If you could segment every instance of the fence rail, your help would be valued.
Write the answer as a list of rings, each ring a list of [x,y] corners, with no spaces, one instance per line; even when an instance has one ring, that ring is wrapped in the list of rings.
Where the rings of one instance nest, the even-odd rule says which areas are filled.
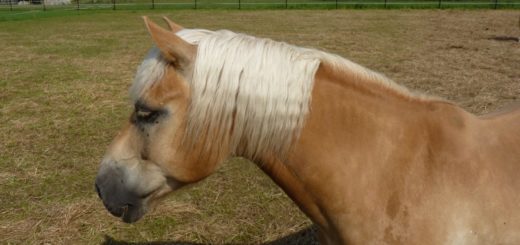
[[[520,8],[520,0],[490,0],[486,1],[480,0],[371,0],[367,1],[359,0],[0,0],[0,11],[5,10],[13,11],[20,10],[41,10],[45,11],[55,9],[83,10],[92,9],[110,9],[114,10],[123,9],[152,9],[159,8],[163,9],[168,8],[172,9],[185,8],[197,9],[202,8],[206,9],[211,8],[234,8],[238,9],[247,8],[352,8],[451,8],[455,7],[464,8],[489,8],[493,9],[504,8]]]

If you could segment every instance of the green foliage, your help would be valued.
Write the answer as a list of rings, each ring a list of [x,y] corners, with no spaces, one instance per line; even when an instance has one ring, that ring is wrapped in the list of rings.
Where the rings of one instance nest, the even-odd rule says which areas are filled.
[[[40,11],[47,12],[52,12],[58,10],[68,12],[63,14],[68,15],[72,14],[73,10],[138,10],[161,9],[165,10],[194,9],[433,9],[437,8],[442,9],[512,9],[516,9],[520,8],[520,0],[487,0],[483,1],[477,0],[368,0],[73,0],[70,5],[49,6],[39,5],[32,5],[16,6],[0,5],[0,20],[4,19],[20,19],[23,12],[31,12],[26,14],[33,17],[42,16],[52,16],[57,14],[56,12],[48,14],[37,13]],[[1,12],[10,12],[15,14],[2,16]]]

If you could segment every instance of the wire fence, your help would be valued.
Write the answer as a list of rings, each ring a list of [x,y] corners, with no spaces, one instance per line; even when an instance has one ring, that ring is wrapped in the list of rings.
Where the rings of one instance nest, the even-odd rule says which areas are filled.
[[[103,9],[121,10],[146,9],[212,9],[216,8],[241,9],[274,9],[279,8],[283,9],[296,8],[327,8],[331,9],[348,8],[437,8],[441,9],[446,8],[488,8],[492,9],[507,8],[520,8],[520,0],[409,0],[305,0],[0,0],[0,11],[39,10],[67,9],[72,10]]]

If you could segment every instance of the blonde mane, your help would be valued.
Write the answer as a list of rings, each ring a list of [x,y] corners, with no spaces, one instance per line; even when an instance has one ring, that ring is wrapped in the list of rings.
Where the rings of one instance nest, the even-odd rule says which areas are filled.
[[[341,57],[316,50],[297,47],[281,42],[239,34],[224,30],[215,32],[204,30],[196,30],[184,29],[176,34],[183,39],[198,46],[192,77],[188,81],[191,87],[192,96],[187,125],[187,145],[194,145],[202,136],[205,140],[206,149],[210,150],[225,142],[229,143],[230,153],[251,158],[266,153],[272,153],[282,156],[288,151],[294,140],[298,137],[310,108],[311,94],[316,72],[321,63],[325,62],[336,67],[382,84],[397,91],[407,94],[406,90],[385,77]],[[136,101],[152,83],[160,79],[167,64],[157,49],[153,48],[140,66],[130,92],[131,98]]]

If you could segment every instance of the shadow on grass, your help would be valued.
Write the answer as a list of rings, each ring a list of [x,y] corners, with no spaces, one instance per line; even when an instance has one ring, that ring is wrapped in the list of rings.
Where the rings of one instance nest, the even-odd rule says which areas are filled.
[[[311,245],[318,244],[316,233],[316,228],[312,226],[289,235],[270,242],[264,243],[261,245]],[[131,242],[119,241],[109,236],[105,236],[105,241],[101,244],[106,245],[210,245],[205,243],[198,243],[182,241],[166,241],[144,242]],[[238,244],[227,244],[230,245],[240,245]]]

